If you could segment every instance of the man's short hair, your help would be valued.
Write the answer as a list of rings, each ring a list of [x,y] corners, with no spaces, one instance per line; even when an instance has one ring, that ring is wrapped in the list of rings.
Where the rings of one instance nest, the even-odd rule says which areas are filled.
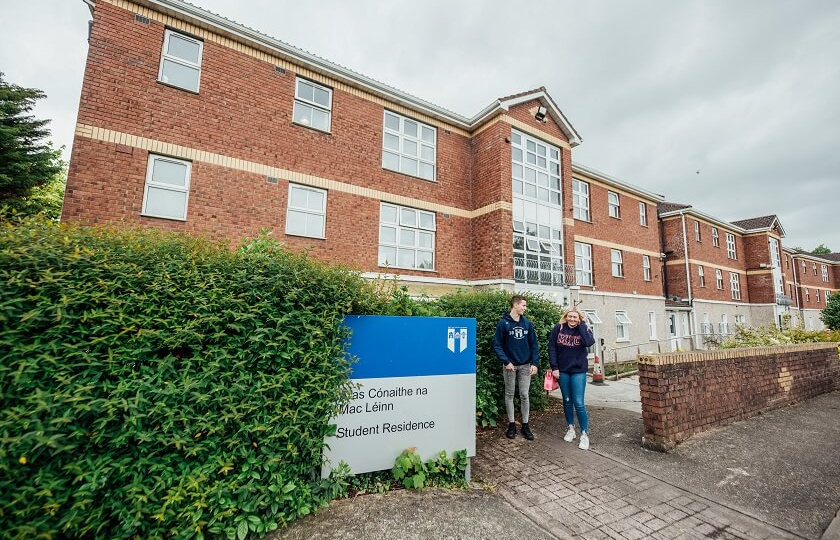
[[[511,299],[511,307],[513,307],[517,304],[523,302],[521,301],[526,301],[525,297],[521,295],[513,295]]]

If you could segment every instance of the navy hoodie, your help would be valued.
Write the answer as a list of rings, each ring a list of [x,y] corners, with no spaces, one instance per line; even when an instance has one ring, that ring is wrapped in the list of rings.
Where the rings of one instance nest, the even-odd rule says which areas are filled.
[[[587,348],[593,345],[595,341],[592,332],[583,321],[576,328],[570,328],[566,323],[555,325],[549,337],[549,359],[552,369],[567,373],[582,373],[588,370]]]
[[[502,365],[512,363],[518,366],[530,363],[539,366],[539,355],[537,339],[533,325],[523,314],[517,322],[507,312],[499,322],[497,326],[493,344],[496,353]]]

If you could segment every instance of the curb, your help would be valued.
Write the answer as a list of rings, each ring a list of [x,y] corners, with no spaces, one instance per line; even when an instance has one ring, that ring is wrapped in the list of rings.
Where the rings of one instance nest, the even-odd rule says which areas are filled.
[[[832,521],[822,535],[820,540],[840,540],[840,511],[839,509]]]

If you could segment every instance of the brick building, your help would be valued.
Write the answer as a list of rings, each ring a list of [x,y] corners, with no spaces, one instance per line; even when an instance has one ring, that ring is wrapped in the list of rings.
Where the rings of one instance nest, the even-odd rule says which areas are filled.
[[[669,338],[670,313],[691,313],[692,301],[719,302],[750,313],[745,323],[774,320],[775,297],[765,289],[769,271],[758,262],[763,240],[784,236],[777,219],[768,230],[724,223],[692,210],[676,214],[661,211],[665,198],[572,161],[572,150],[582,139],[544,87],[497,99],[470,118],[457,114],[179,0],[97,0],[91,7],[93,21],[62,220],[148,226],[240,241],[266,229],[293,248],[308,248],[314,257],[355,267],[369,277],[396,276],[414,292],[435,295],[467,286],[538,291],[562,304],[576,304],[591,314],[601,347],[647,352]],[[737,260],[692,245],[691,255],[680,259],[669,240],[687,216],[710,226],[737,237]],[[692,295],[691,279],[676,277],[680,261],[699,258],[737,275],[742,297],[734,302],[715,289]],[[840,261],[831,265],[836,288]]]

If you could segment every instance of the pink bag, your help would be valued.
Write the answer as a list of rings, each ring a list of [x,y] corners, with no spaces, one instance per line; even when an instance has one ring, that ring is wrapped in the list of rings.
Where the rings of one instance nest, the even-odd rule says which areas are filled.
[[[557,380],[552,374],[551,370],[546,370],[544,382],[544,387],[546,391],[553,391],[559,389],[559,384]]]

